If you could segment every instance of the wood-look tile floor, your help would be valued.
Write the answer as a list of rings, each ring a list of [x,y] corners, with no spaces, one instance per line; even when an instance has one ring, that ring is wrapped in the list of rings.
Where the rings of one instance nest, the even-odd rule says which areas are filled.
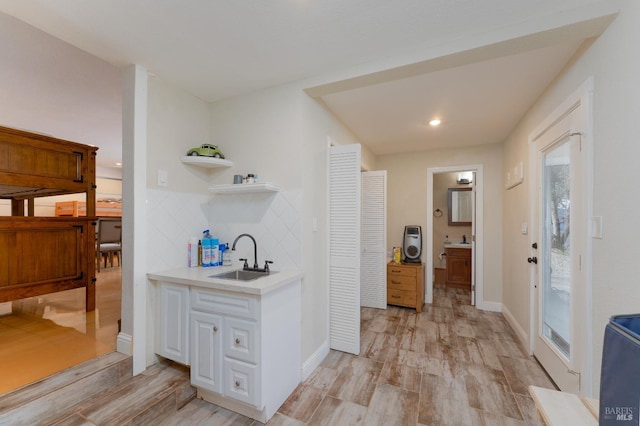
[[[411,309],[390,306],[385,310],[361,308],[361,352],[359,356],[332,351],[308,379],[301,383],[270,421],[270,425],[541,425],[526,386],[554,387],[535,360],[522,351],[514,334],[500,313],[481,311],[469,305],[469,296],[462,291],[435,287],[434,303],[426,306],[421,314]],[[117,321],[120,316],[120,268],[102,270],[100,275],[96,313],[84,313],[84,290],[67,292],[0,305],[0,363],[3,367],[0,394],[115,349]],[[159,423],[165,425],[260,425],[256,421],[200,400],[193,400],[178,412]]]
[[[96,310],[92,312],[85,312],[85,289],[77,289],[59,292],[0,304],[0,364],[2,371],[0,382],[0,395],[101,355],[115,350],[121,307],[121,268],[117,267],[104,268],[97,274],[96,291]]]
[[[332,351],[308,379],[301,383],[270,421],[268,425],[486,425],[542,425],[527,389],[531,385],[554,389],[554,385],[534,359],[523,352],[515,335],[500,313],[481,311],[472,306],[467,292],[437,286],[434,291],[434,303],[426,306],[422,314],[410,309],[389,306],[386,310],[361,308],[361,351],[359,356]],[[162,425],[260,425],[251,419],[199,400],[194,400],[177,413],[164,421]]]

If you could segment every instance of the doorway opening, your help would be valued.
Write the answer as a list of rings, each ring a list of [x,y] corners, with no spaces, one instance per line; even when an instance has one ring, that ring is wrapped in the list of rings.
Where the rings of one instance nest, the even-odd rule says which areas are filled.
[[[482,165],[462,165],[427,169],[427,188],[429,192],[427,196],[427,232],[425,236],[426,280],[425,303],[433,303],[434,282],[447,282],[447,263],[468,278],[451,276],[451,282],[458,280],[469,279],[469,290],[471,294],[471,304],[484,309],[483,298],[482,248],[483,236],[482,218],[483,204],[483,174]],[[456,212],[471,212],[470,220],[466,217],[458,217],[449,214]],[[462,172],[470,173],[470,177],[459,177]],[[452,259],[445,258],[448,250]],[[445,240],[449,240],[446,245],[450,250],[445,249]],[[461,280],[460,287],[464,285]]]

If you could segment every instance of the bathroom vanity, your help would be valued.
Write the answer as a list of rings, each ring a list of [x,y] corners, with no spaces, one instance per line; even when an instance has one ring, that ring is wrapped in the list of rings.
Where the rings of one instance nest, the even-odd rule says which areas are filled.
[[[235,267],[217,267],[213,268],[184,268],[147,275],[154,285],[155,320],[154,347],[158,355],[190,366],[191,383],[196,389],[199,398],[266,423],[298,385],[301,379],[301,284],[302,272],[297,270],[280,271],[249,281],[215,278],[210,276],[239,269]]]
[[[471,244],[445,244],[446,260],[446,286],[448,287],[466,289],[471,290],[471,255],[472,253]]]

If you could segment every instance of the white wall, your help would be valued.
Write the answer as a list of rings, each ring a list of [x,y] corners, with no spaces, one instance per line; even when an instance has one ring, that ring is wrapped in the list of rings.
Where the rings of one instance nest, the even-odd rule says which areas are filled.
[[[278,185],[284,190],[271,201],[263,196],[248,201],[247,209],[252,209],[252,202],[256,211],[275,212],[273,205],[281,204],[289,212],[279,215],[273,226],[261,218],[255,223],[249,219],[224,222],[216,219],[224,215],[224,199],[218,195],[212,199],[212,217],[224,238],[231,239],[243,230],[255,232],[259,250],[258,256],[261,262],[269,250],[276,261],[272,269],[289,266],[285,263],[279,266],[277,259],[279,255],[286,262],[293,262],[304,270],[302,293],[302,351],[303,361],[312,356],[328,339],[327,322],[326,241],[326,177],[327,135],[339,143],[353,143],[356,139],[315,101],[303,93],[303,83],[282,86],[214,103],[211,116],[211,140],[222,147],[226,156],[234,162],[234,167],[215,174],[211,180],[216,183],[231,183],[234,174],[257,173],[261,181],[267,181]],[[239,252],[252,250],[248,240],[243,239]],[[318,232],[311,232],[311,226],[314,216],[318,223]],[[283,236],[274,236],[273,229],[281,228]],[[274,247],[272,239],[278,238],[280,247]],[[290,216],[283,221],[283,215]]]
[[[149,79],[148,106],[148,132],[147,187],[176,192],[184,192],[200,194],[206,194],[212,169],[198,167],[187,165],[181,162],[180,158],[186,154],[189,149],[210,142],[209,125],[210,104],[156,77],[151,75]],[[157,185],[157,175],[159,169],[168,172],[168,186],[162,187]]]
[[[640,3],[632,0],[620,1],[621,12],[605,32],[571,63],[525,117],[505,143],[504,167],[521,160],[528,165],[529,156],[527,143],[530,132],[558,105],[592,75],[594,79],[593,215],[603,216],[604,230],[603,239],[593,239],[592,326],[587,319],[585,324],[593,333],[593,341],[589,346],[590,371],[592,376],[590,393],[598,397],[603,334],[609,316],[624,313],[637,313],[640,309],[640,295],[637,282],[640,275],[640,263],[637,259],[637,243],[640,239],[640,228],[632,225],[637,222],[637,212],[640,207],[640,198],[633,195],[632,184],[640,155],[638,139],[640,131],[640,59],[635,41],[640,39]],[[524,332],[529,331],[528,264],[522,260],[528,256],[528,238],[519,234],[520,222],[528,220],[529,190],[527,183],[504,193],[504,303]]]
[[[187,266],[187,244],[190,237],[200,237],[203,229],[209,227],[207,215],[208,191],[211,169],[205,169],[183,164],[180,160],[186,153],[189,148],[209,142],[209,124],[210,104],[154,76],[148,78],[147,145],[147,219],[146,223],[147,235],[147,273]],[[158,169],[168,171],[168,187],[157,186],[157,173]]]
[[[0,125],[43,133],[59,138],[100,147],[114,141],[120,141],[122,134],[122,115],[121,74],[119,68],[5,14],[0,13],[0,56],[2,60],[0,78]],[[107,149],[103,147],[97,154],[98,161],[105,157]]]
[[[502,260],[499,254],[502,253],[502,144],[488,145],[458,149],[428,151],[379,156],[376,160],[376,170],[388,170],[387,252],[394,246],[401,246],[404,226],[408,224],[421,225],[424,232],[428,232],[426,226],[427,214],[433,214],[426,211],[428,190],[427,183],[427,168],[477,164],[482,164],[484,173],[484,247],[476,247],[484,252],[483,278],[484,286],[484,302],[502,302]]]

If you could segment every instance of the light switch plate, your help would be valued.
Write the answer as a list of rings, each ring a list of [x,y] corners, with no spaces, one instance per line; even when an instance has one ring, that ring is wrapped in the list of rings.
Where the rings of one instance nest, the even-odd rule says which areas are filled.
[[[167,187],[168,185],[168,171],[164,170],[158,169],[157,174],[157,185],[160,186]]]
[[[593,216],[592,219],[592,224],[591,228],[592,238],[602,239],[603,237],[603,220],[602,216]]]

